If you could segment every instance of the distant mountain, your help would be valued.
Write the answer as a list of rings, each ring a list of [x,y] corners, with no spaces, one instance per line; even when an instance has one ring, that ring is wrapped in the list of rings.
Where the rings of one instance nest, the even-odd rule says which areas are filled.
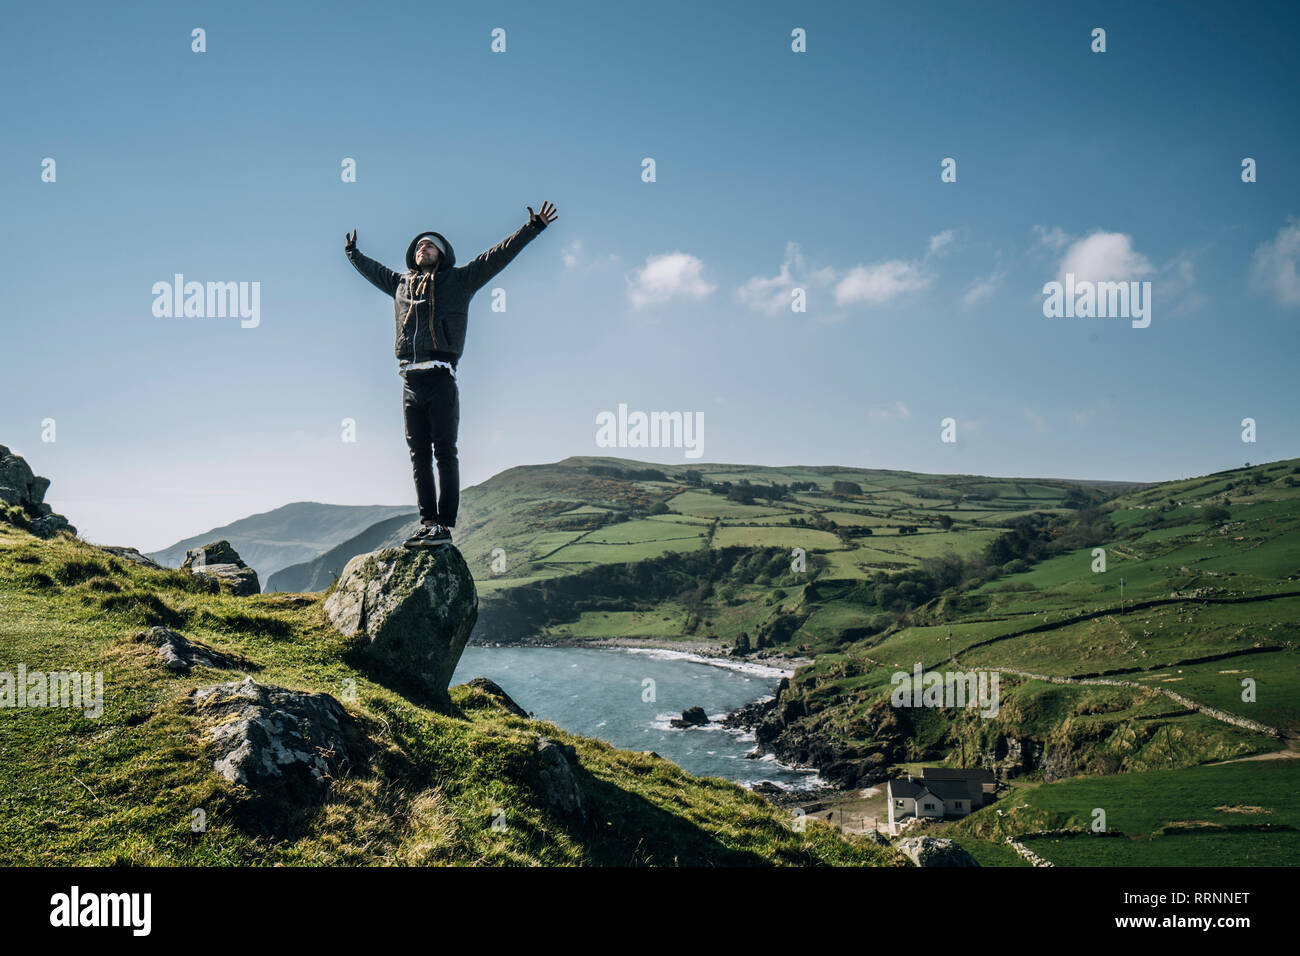
[[[315,558],[382,521],[413,510],[410,505],[382,506],[378,505],[358,506],[335,505],[312,502],[294,502],[264,513],[253,515],[188,538],[148,555],[160,564],[171,567],[179,567],[188,549],[220,539],[228,540],[246,563],[257,571],[260,580],[268,581],[278,570]]]
[[[289,566],[278,571],[268,579],[265,588],[265,592],[317,592],[326,590],[351,558],[360,554],[398,545],[415,531],[419,522],[419,512],[413,511],[377,522],[355,537],[351,538],[312,560]]]

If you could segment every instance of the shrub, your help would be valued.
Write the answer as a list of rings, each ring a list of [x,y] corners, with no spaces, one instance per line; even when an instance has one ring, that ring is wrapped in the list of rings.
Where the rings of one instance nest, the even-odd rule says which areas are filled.
[[[1229,519],[1231,516],[1229,509],[1221,505],[1212,505],[1203,509],[1202,518],[1208,525],[1220,525]]]
[[[54,570],[54,577],[63,585],[72,585],[96,577],[107,576],[111,573],[102,563],[91,560],[73,560],[66,563]]]

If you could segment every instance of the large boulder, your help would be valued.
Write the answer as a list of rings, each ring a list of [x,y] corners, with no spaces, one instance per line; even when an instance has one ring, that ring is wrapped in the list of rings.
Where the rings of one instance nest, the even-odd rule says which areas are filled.
[[[0,445],[0,501],[14,505],[24,506],[40,504],[50,483],[48,479],[37,477],[23,458],[12,453],[8,447]]]
[[[325,614],[339,632],[360,641],[364,658],[442,707],[449,704],[447,687],[474,626],[478,611],[478,598],[472,575],[461,553],[449,544],[436,548],[389,548],[356,556],[348,562],[324,605]]]
[[[64,529],[75,536],[76,528],[70,525],[65,517],[53,512],[51,507],[43,500],[50,483],[49,479],[34,475],[30,467],[22,457],[14,454],[8,447],[0,445],[0,502],[23,509],[23,517],[19,519],[20,525],[39,537],[47,538]]]
[[[191,693],[189,701],[205,726],[203,732],[215,770],[230,783],[245,789],[237,791],[253,807],[261,809],[261,828],[274,832],[282,827],[285,816],[323,799],[332,781],[362,760],[363,735],[344,707],[330,694],[305,692],[260,684],[248,677],[241,681],[200,688]]]
[[[919,867],[974,867],[979,865],[967,851],[950,839],[943,839],[926,836],[897,839],[892,845]]]
[[[202,578],[215,581],[236,595],[243,596],[260,594],[261,588],[256,571],[245,564],[233,547],[225,539],[188,550],[181,567]]]

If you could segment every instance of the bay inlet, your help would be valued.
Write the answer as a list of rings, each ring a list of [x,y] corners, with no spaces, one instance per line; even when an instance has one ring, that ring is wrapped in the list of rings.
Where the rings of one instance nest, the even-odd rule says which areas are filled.
[[[739,706],[772,694],[785,671],[759,664],[706,659],[676,651],[658,649],[491,646],[467,646],[450,683],[454,685],[482,676],[495,681],[526,711],[569,732],[601,739],[620,749],[654,751],[694,775],[722,777],[745,786],[768,780],[788,789],[814,789],[822,783],[814,771],[783,766],[770,757],[747,759],[755,744],[753,733],[721,727],[716,721]],[[690,706],[701,706],[712,720],[708,726],[680,729],[671,726],[670,721]]]

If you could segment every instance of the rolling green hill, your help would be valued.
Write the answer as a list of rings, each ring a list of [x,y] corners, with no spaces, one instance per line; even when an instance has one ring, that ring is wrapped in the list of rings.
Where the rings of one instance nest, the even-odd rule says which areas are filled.
[[[812,666],[800,670],[787,693],[803,712],[782,731],[789,740],[825,737],[835,742],[837,759],[861,760],[864,773],[911,760],[993,766],[1050,782],[1068,777],[1188,767],[1211,761],[1281,750],[1300,730],[1300,624],[1300,491],[1296,486],[1300,467],[1293,459],[1121,494],[1055,528],[1049,521],[989,548],[978,562],[935,562],[926,571],[948,586],[912,605],[892,579],[877,578],[866,588],[819,580],[812,589],[823,598],[809,621],[880,614],[883,628],[820,653]],[[887,705],[895,672],[925,670],[999,673],[1001,709],[992,720],[962,709],[914,708],[903,713]],[[990,564],[990,551],[1009,560]]]
[[[685,469],[597,459],[571,459],[552,468],[551,493],[569,490],[561,502],[527,504],[525,471],[489,491],[535,510],[536,526],[525,532],[495,513],[465,540],[479,575],[494,546],[504,548],[505,569],[483,581],[484,607],[478,639],[580,642],[589,639],[691,643],[734,653],[813,656],[770,710],[759,744],[785,760],[814,765],[843,786],[864,786],[923,763],[992,767],[1020,786],[1051,788],[1084,779],[1127,780],[1248,756],[1284,756],[1300,728],[1300,625],[1300,463],[1292,459],[1157,485],[1092,487],[1063,482],[853,472],[843,469]],[[889,701],[894,673],[925,670],[998,673],[1001,706],[993,718],[960,708],[893,708]],[[1289,835],[1261,837],[1261,860],[1295,851]],[[1197,842],[1209,864],[1236,830]],[[986,862],[1020,862],[1000,848],[983,848]],[[806,549],[806,571],[791,570],[794,548]],[[604,498],[582,502],[580,489],[600,487]],[[1244,781],[1260,763],[1231,765]],[[1052,846],[1063,863],[1089,859]],[[576,519],[594,521],[586,530],[556,526]],[[1133,862],[1154,845],[1140,835]],[[586,467],[587,480],[563,469]]]
[[[1012,788],[995,804],[960,822],[931,825],[992,865],[1023,863],[1000,839],[1054,827],[1070,833],[1028,838],[1041,856],[1061,864],[1294,860],[1293,808],[1256,793],[1259,778],[1293,789],[1297,762],[1286,760],[1299,731],[1300,460],[1276,462],[1155,485],[931,475],[828,467],[668,466],[586,456],[508,470],[465,492],[457,541],[478,582],[482,605],[475,640],[573,642],[614,639],[686,646],[741,656],[810,658],[755,724],[760,746],[789,761],[811,764],[844,786],[862,786],[922,765],[983,766],[1000,771]],[[184,720],[121,644],[124,627],[177,620],[219,648],[269,657],[280,680],[323,689],[344,676],[310,610],[320,598],[284,595],[236,599],[203,593],[184,574],[144,570],[65,538],[41,544],[13,530],[0,553],[0,619],[17,623],[20,645],[39,657],[47,641],[60,653],[125,667],[142,690],[122,722],[184,739]],[[378,765],[340,813],[360,832],[374,827],[387,855],[433,841],[440,861],[485,854],[490,858],[606,862],[627,851],[643,863],[680,855],[698,834],[675,831],[673,849],[565,843],[558,831],[521,847],[478,834],[445,841],[380,820],[398,798]],[[471,724],[453,726],[368,683],[360,710],[408,731],[392,745],[423,760],[423,781],[445,772],[428,742],[449,733],[462,744],[524,732],[466,688],[456,691]],[[998,674],[997,714],[956,707],[896,708],[889,703],[895,673],[923,669]],[[709,814],[740,812],[711,782],[693,824],[708,832],[709,852],[750,853],[749,862],[792,861],[785,838],[762,822],[759,836],[743,838]],[[675,769],[632,767],[637,760],[548,727],[619,784],[654,803],[686,777]],[[127,747],[124,765],[76,764],[111,790],[142,799],[128,766],[164,778],[158,757]],[[65,858],[102,859],[129,818],[116,811],[104,819],[102,840],[69,837]],[[1091,786],[1115,794],[1114,840],[1077,836],[1097,798]],[[36,847],[38,827],[59,828],[55,800],[1,832],[15,846]],[[350,858],[366,841],[333,845],[318,831],[280,859]],[[203,859],[164,840],[148,825],[134,860]],[[364,534],[371,549],[397,543],[407,529],[394,522]],[[233,831],[220,852],[247,858],[264,850]],[[81,814],[106,814],[97,799],[64,782]],[[186,801],[215,790],[197,777],[175,780]],[[456,797],[463,811],[486,799],[473,781]],[[0,740],[6,754],[46,744],[39,738]],[[843,860],[840,843],[818,843],[817,861]],[[329,569],[309,562],[298,569],[318,586]],[[1151,813],[1134,818],[1128,801],[1140,801]],[[1235,790],[1206,808],[1215,787]]]

